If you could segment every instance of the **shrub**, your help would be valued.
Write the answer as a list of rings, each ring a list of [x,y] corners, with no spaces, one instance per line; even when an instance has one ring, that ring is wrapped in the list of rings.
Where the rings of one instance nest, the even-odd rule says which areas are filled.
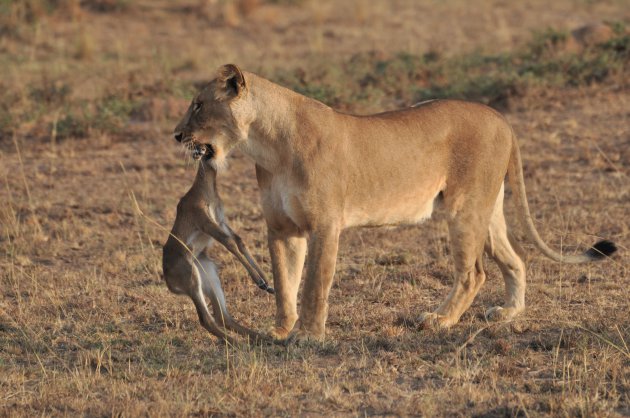
[[[71,138],[84,138],[88,136],[90,129],[89,124],[85,115],[79,116],[73,113],[69,113],[60,118],[57,122],[56,127],[56,139],[61,140]]]

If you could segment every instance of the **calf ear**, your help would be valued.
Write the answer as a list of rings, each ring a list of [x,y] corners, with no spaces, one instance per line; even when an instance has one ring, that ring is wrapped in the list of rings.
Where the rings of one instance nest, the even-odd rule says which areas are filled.
[[[225,100],[229,100],[240,96],[246,89],[245,77],[239,67],[233,64],[228,64],[219,68],[217,78],[217,87],[215,93],[215,98],[220,101]]]

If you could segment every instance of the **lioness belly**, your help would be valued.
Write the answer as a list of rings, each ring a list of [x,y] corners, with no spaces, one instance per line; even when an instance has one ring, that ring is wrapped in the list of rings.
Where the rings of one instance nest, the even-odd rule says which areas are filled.
[[[378,226],[412,224],[417,224],[431,217],[434,207],[435,201],[441,190],[442,183],[414,193],[408,193],[398,196],[374,196],[370,201],[363,204],[349,205],[346,208],[344,214],[344,228],[359,226]]]

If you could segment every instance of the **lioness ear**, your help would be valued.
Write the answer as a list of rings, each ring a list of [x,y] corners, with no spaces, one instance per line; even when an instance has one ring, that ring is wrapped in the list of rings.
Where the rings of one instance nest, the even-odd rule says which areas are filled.
[[[228,100],[240,96],[246,89],[246,85],[244,76],[240,69],[235,64],[227,64],[218,69],[217,88],[215,92],[215,98],[220,101],[223,100]]]

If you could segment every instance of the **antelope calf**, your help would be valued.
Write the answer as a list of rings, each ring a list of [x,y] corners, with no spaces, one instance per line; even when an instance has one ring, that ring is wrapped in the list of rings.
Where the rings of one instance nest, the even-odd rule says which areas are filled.
[[[212,158],[215,152],[211,147],[203,144],[195,144],[193,150],[193,158],[200,161],[196,177],[189,191],[182,197],[177,206],[176,220],[166,243],[163,248],[163,275],[169,289],[172,293],[188,295],[194,303],[202,326],[213,335],[229,342],[235,341],[226,333],[226,329],[257,339],[261,338],[259,334],[237,323],[227,311],[225,298],[214,262],[207,256],[206,250],[212,243],[213,239],[219,242],[233,254],[246,269],[258,287],[270,293],[275,291],[268,285],[263,273],[256,263],[242,240],[229,226],[225,221],[222,203],[216,188],[216,171]],[[214,315],[210,314],[204,296],[209,297]]]

